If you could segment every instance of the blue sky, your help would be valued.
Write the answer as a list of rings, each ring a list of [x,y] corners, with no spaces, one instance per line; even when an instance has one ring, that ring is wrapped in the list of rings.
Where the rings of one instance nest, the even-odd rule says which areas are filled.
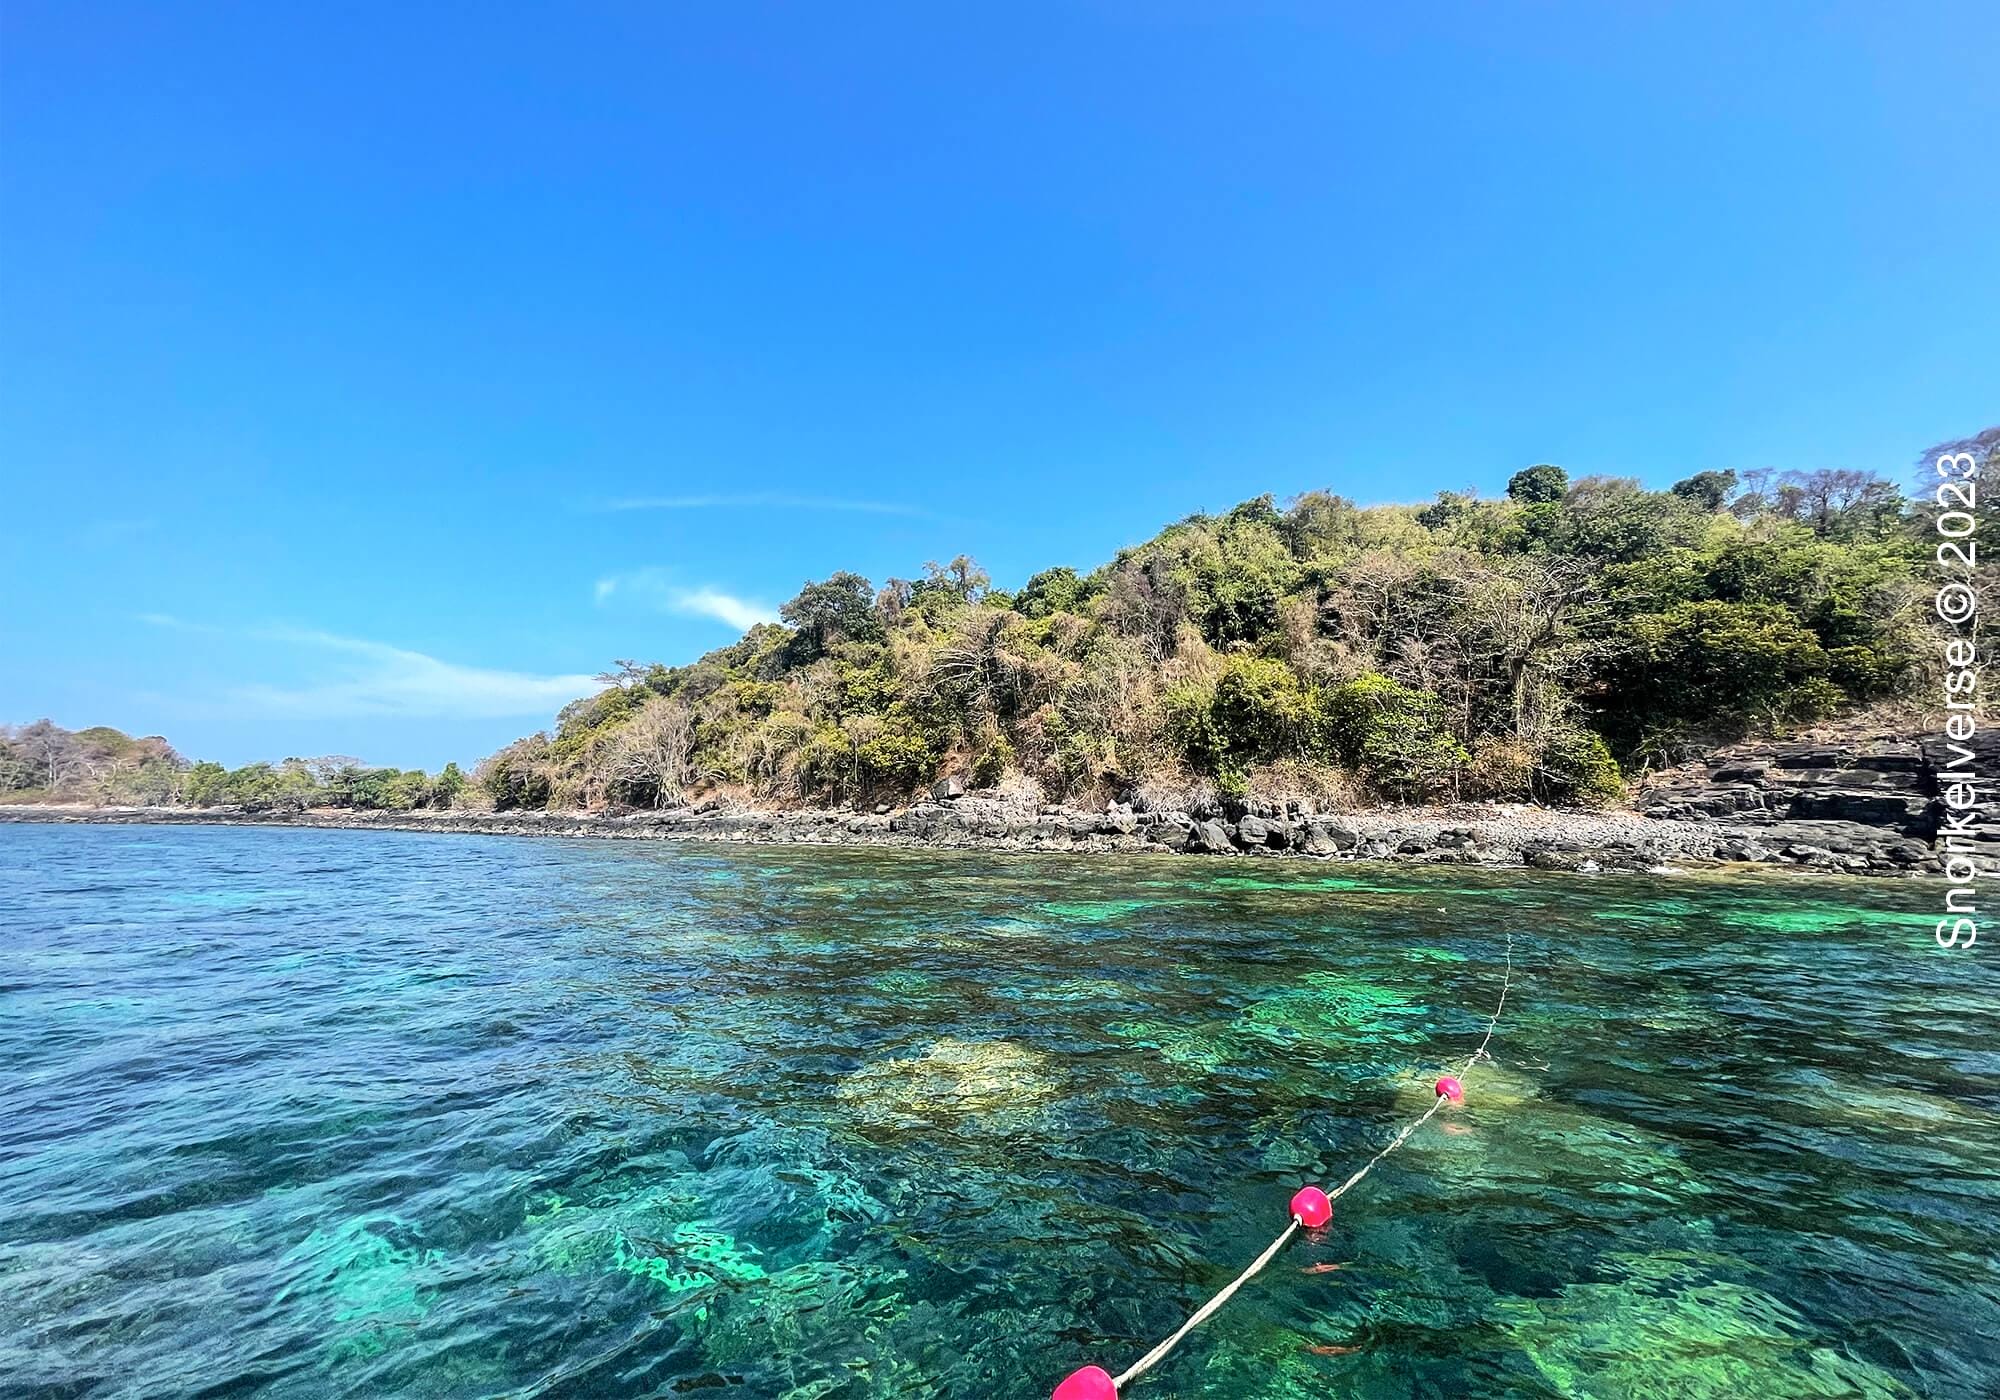
[[[2000,420],[1997,7],[1985,5],[1314,6],[1310,5],[707,6],[112,5],[9,0],[0,31],[0,720],[116,724],[225,761],[333,752],[431,768],[536,728],[615,657],[688,661],[836,567],[884,578],[966,550],[1009,586],[1047,564],[1092,565],[1186,513],[1320,486],[1373,502],[1502,483],[1538,460],[1665,483],[1701,468],[1856,466],[1902,474],[1923,446]]]

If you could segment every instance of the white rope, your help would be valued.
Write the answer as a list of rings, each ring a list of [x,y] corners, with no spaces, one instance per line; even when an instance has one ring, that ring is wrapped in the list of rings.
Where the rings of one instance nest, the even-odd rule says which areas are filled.
[[[1246,1283],[1264,1269],[1301,1226],[1302,1222],[1296,1214],[1277,1238],[1240,1274],[1185,1321],[1182,1326],[1112,1380],[1115,1392],[1160,1362],[1189,1334],[1217,1311]],[[1373,1168],[1402,1145],[1449,1101],[1440,1093],[1424,1114],[1403,1127],[1395,1137],[1335,1190],[1327,1193],[1329,1201],[1336,1200],[1363,1180]],[[1511,982],[1512,933],[1508,934],[1502,988],[1480,1044],[1466,1060],[1458,1075],[1464,1076],[1483,1059],[1489,1058],[1487,1051],[1505,1005]]]
[[[1188,1319],[1179,1329],[1114,1379],[1114,1386],[1121,1387],[1165,1358],[1177,1344],[1223,1305],[1245,1283],[1263,1269],[1281,1250],[1301,1224],[1296,1214],[1284,1230],[1249,1267]]]

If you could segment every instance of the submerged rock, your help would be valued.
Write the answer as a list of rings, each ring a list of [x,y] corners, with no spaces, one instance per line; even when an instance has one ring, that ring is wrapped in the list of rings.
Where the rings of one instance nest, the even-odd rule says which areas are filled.
[[[937,1120],[1016,1115],[1051,1097],[1059,1087],[1044,1055],[1013,1041],[974,1041],[948,1036],[935,1042],[922,1055],[873,1062],[847,1076],[834,1090],[835,1097],[863,1121],[890,1126],[916,1126]]]

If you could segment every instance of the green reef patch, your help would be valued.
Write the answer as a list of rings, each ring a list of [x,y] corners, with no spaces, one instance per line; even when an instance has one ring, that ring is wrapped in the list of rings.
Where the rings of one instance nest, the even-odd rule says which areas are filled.
[[[1305,1044],[1333,1048],[1412,1043],[1423,1039],[1423,1027],[1416,1023],[1429,1009],[1393,988],[1366,979],[1330,972],[1309,973],[1298,986],[1262,999],[1244,1011],[1232,1025],[1232,1033],[1282,1046]]]
[[[767,1277],[766,1270],[754,1260],[754,1251],[724,1232],[691,1224],[676,1225],[664,1241],[632,1240],[621,1230],[613,1236],[612,1263],[616,1269],[648,1279],[663,1286],[670,1293],[684,1293],[725,1283],[742,1284],[760,1281]]]
[[[1120,1020],[1103,1027],[1108,1034],[1152,1050],[1174,1067],[1211,1074],[1234,1063],[1250,1064],[1273,1050],[1314,1052],[1346,1059],[1371,1059],[1369,1051],[1421,1042],[1429,1008],[1391,987],[1370,980],[1332,972],[1314,972],[1292,986],[1259,999],[1230,1020],[1203,1023],[1157,1017]]]
[[[1645,1400],[1656,1396],[1681,1400],[1802,1400],[1806,1397],[1846,1397],[1850,1400],[1898,1400],[1913,1394],[1886,1372],[1809,1340],[1811,1330],[1797,1313],[1767,1293],[1731,1282],[1694,1280],[1674,1261],[1638,1256],[1611,1256],[1624,1275],[1615,1281],[1568,1284],[1551,1298],[1503,1298],[1494,1303],[1494,1315],[1508,1338],[1556,1394],[1586,1400]]]
[[[945,1037],[931,1044],[921,1055],[876,1061],[845,1077],[835,1089],[834,1097],[859,1121],[876,1126],[903,1127],[984,1121],[996,1129],[1020,1127],[1037,1106],[1054,1097],[1060,1086],[1047,1055],[1016,1042],[1005,1040],[984,1041]]]

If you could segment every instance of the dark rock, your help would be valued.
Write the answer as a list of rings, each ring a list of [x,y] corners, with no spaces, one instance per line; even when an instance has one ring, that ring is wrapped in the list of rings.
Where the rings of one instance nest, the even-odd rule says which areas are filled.
[[[1228,826],[1219,820],[1213,818],[1195,824],[1186,849],[1214,854],[1228,853],[1233,849]]]
[[[1750,762],[1715,768],[1712,773],[1712,779],[1717,782],[1753,782],[1763,779],[1768,771],[1768,765],[1760,762]]]
[[[1851,822],[1907,830],[1924,822],[1930,803],[1921,797],[1841,791],[1801,792],[1794,797],[1788,815],[1795,819]]]
[[[1272,828],[1266,820],[1259,816],[1245,814],[1236,823],[1236,838],[1243,846],[1259,846],[1267,844],[1270,838]]]
[[[1855,755],[1846,750],[1787,745],[1779,747],[1774,759],[1775,766],[1785,769],[1840,769],[1852,766]]]
[[[930,790],[931,799],[938,801],[946,801],[964,797],[966,790],[962,779],[955,775],[947,775],[933,783]]]
[[[1351,841],[1344,844],[1338,840],[1333,825],[1314,822],[1305,824],[1302,848],[1308,855],[1329,856],[1337,854],[1344,849],[1351,850],[1359,842]]]
[[[1717,857],[1726,861],[1745,862],[1761,862],[1771,860],[1771,853],[1768,848],[1753,840],[1739,839],[1723,843],[1717,850]]]

